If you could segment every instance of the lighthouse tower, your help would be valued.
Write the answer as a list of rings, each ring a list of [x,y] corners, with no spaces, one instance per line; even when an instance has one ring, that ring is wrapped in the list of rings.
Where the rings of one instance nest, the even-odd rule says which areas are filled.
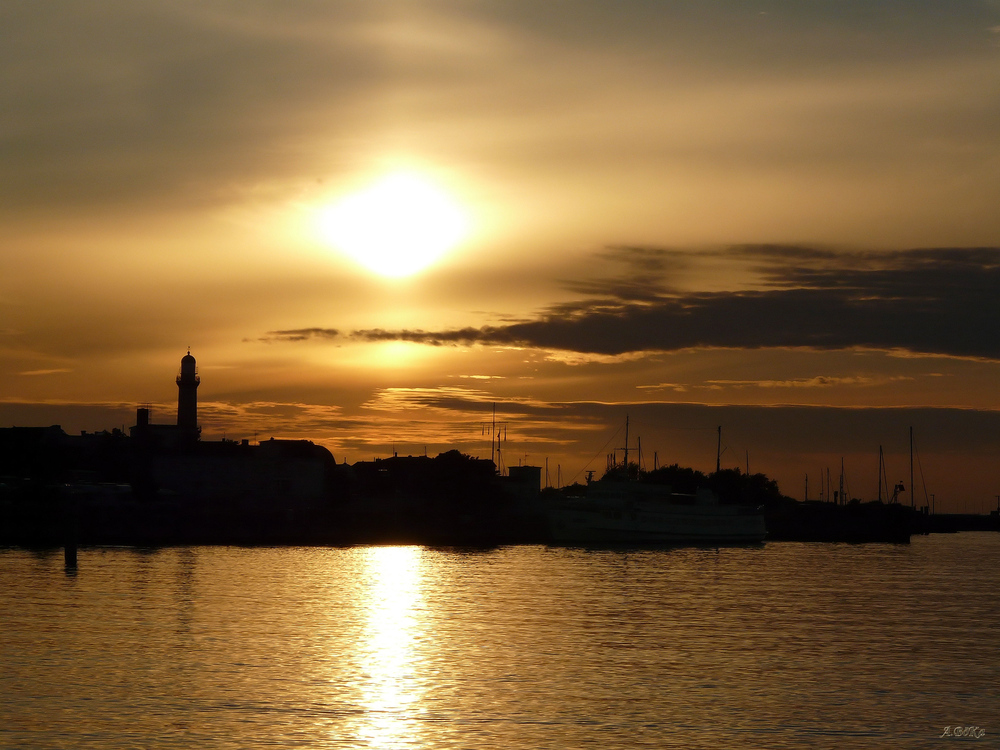
[[[196,361],[189,351],[182,359],[179,373],[176,380],[178,388],[178,401],[177,426],[183,433],[195,436],[199,433],[197,421],[197,389],[200,383],[200,378],[197,372]]]

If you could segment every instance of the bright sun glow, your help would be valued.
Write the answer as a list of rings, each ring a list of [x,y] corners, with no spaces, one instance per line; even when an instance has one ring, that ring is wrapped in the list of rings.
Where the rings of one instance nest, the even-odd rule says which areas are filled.
[[[410,174],[399,173],[387,176],[364,190],[353,194],[321,213],[319,220],[320,231],[329,242],[367,268],[380,275],[397,278],[407,276],[429,267],[464,238],[468,229],[468,219],[447,195],[425,180]]]

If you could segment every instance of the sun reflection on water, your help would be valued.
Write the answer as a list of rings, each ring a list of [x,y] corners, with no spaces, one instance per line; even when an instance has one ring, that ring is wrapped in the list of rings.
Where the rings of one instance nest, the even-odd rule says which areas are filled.
[[[366,580],[366,601],[360,603],[365,612],[364,641],[361,645],[363,677],[362,704],[365,711],[363,724],[358,733],[371,747],[382,748],[404,747],[416,742],[416,708],[419,704],[422,692],[421,681],[417,673],[415,646],[422,632],[421,611],[423,584],[421,549],[417,547],[377,547],[366,550],[362,567]]]

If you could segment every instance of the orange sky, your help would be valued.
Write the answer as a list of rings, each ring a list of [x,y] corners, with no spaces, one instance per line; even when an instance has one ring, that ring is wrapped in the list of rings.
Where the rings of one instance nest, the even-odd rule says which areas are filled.
[[[990,2],[923,3],[486,3],[410,2],[4,4],[0,9],[0,424],[62,424],[68,431],[129,425],[137,403],[152,402],[156,421],[174,420],[176,367],[189,345],[200,363],[204,437],[303,436],[325,443],[342,460],[453,447],[489,455],[481,427],[495,403],[508,427],[508,460],[561,466],[564,481],[605,463],[602,447],[629,413],[647,458],[714,469],[716,425],[727,436],[724,463],[775,475],[786,493],[802,497],[804,479],[845,460],[854,495],[873,496],[879,444],[890,450],[890,470],[908,481],[907,427],[913,426],[927,486],[945,510],[993,508],[1000,489],[1000,330],[995,301],[1000,275],[1000,7]],[[342,206],[386,246],[382,267],[351,255]],[[446,247],[431,247],[450,211],[461,218]],[[378,188],[399,179],[423,187],[396,194]],[[375,204],[360,208],[356,198],[374,191]]]

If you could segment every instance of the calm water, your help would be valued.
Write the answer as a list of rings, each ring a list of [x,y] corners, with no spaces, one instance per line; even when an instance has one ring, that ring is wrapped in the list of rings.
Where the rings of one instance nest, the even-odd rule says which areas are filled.
[[[5,748],[343,748],[539,748],[737,747],[924,748],[964,742],[986,747],[1000,747],[1000,533],[916,537],[910,546],[771,543],[755,548],[600,551],[523,547],[477,552],[406,547],[328,548],[174,548],[151,551],[116,548],[81,549],[77,573],[66,572],[61,554],[0,549],[0,744]],[[946,727],[958,725],[986,730],[980,740],[939,739]]]

